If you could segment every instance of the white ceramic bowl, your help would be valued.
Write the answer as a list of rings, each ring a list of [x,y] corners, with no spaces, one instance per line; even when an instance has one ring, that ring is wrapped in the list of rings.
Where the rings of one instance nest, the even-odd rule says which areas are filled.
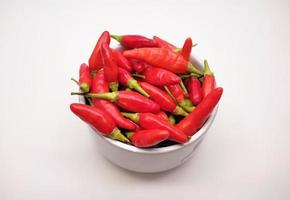
[[[184,163],[191,158],[194,151],[200,142],[203,140],[215,117],[217,112],[217,105],[209,117],[209,118],[198,132],[194,134],[188,142],[184,144],[177,144],[165,147],[144,149],[135,147],[106,137],[104,137],[100,134],[98,134],[97,141],[100,152],[109,160],[113,163],[123,168],[133,171],[147,173],[162,172],[179,166]],[[195,56],[191,56],[191,61],[198,69],[202,70],[202,64]]]

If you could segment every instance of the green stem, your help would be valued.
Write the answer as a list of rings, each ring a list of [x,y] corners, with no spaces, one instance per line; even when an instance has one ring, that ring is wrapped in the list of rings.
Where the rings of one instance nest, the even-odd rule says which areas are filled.
[[[135,132],[126,132],[125,134],[127,138],[131,139],[134,133]]]
[[[114,92],[118,91],[118,86],[119,86],[118,82],[112,82],[109,84],[109,88]]]
[[[188,72],[194,73],[198,75],[203,75],[203,73],[201,72],[195,67],[190,63],[188,65],[188,69],[187,67]]]
[[[118,99],[118,92],[104,93],[83,93],[75,92],[71,92],[71,95],[83,95],[87,97],[96,98],[108,100],[112,102],[116,102]]]
[[[184,109],[179,106],[176,106],[175,110],[172,112],[176,115],[186,116],[189,114],[184,110],[182,110]]]
[[[136,80],[132,78],[133,79],[130,79],[127,83],[127,84],[129,88],[134,89],[146,97],[150,97],[150,95],[140,86]]]
[[[120,141],[126,143],[130,144],[130,140],[129,142],[128,138],[125,137],[117,127],[116,129],[114,129],[112,133],[109,137],[112,139]]]
[[[122,115],[127,118],[132,120],[133,122],[138,123],[139,121],[140,114],[138,113],[133,113],[121,112]]]
[[[184,81],[180,81],[179,86],[180,84],[180,86],[183,90],[185,94],[188,94],[188,91],[183,82]]]
[[[176,99],[171,92],[167,86],[164,86],[165,91],[166,91],[169,95],[175,102],[176,104],[177,102],[177,100]]]
[[[174,115],[170,114],[168,118],[169,123],[173,125],[175,125],[176,121]]]
[[[122,39],[122,36],[120,35],[111,35],[111,39],[112,38],[121,43]]]
[[[180,78],[185,79],[192,77],[200,78],[204,75],[200,75],[193,73],[189,73],[191,74],[179,75]]]
[[[132,74],[132,76],[140,78],[145,79],[145,76],[140,74]]]
[[[213,73],[210,68],[208,64],[208,62],[205,58],[204,63],[204,74],[211,75],[213,75]]]
[[[78,85],[80,85],[79,81],[78,81],[72,77],[71,80],[73,81]]]

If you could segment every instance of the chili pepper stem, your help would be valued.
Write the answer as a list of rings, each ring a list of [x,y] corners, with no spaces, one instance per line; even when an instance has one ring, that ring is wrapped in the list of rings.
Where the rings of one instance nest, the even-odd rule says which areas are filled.
[[[118,35],[111,35],[111,38],[115,39],[116,41],[121,42],[122,40],[122,36]]]
[[[176,107],[173,112],[175,115],[187,116],[189,114],[184,110],[182,110],[184,109],[179,106],[176,106]]]
[[[71,80],[73,81],[78,85],[80,85],[79,81],[78,81],[72,77]]]
[[[118,91],[118,86],[120,85],[116,82],[111,82],[109,85],[110,89],[114,92]]]
[[[185,111],[190,113],[191,112],[196,108],[193,106],[180,105],[180,107],[182,107]]]
[[[187,70],[192,73],[194,73],[198,75],[203,75],[203,73],[201,72],[195,67],[190,63],[189,64]]]
[[[98,98],[108,100],[112,102],[116,102],[118,99],[118,92],[104,93],[83,93],[75,92],[71,92],[71,95],[83,95],[87,97],[96,98]]]
[[[204,63],[204,74],[211,75],[213,75],[213,73],[210,68],[208,64],[208,62],[205,58]]]
[[[139,117],[140,117],[138,113],[133,113],[121,112],[122,115],[127,118],[132,120],[133,122],[138,123],[139,119]]]
[[[112,133],[109,137],[112,139],[122,141],[122,142],[130,144],[131,143],[121,132],[117,127],[116,129],[114,129]]]
[[[130,79],[127,83],[128,87],[132,89],[134,89],[146,97],[150,97],[150,95],[145,91],[143,89],[138,83],[135,79]]]
[[[189,73],[191,74],[179,75],[180,78],[185,79],[192,77],[200,78],[204,75],[200,75],[193,73]]]
[[[169,95],[175,102],[176,104],[177,102],[177,100],[176,99],[168,88],[167,86],[164,86],[165,91],[169,94]]]
[[[185,94],[188,94],[187,88],[185,86],[183,82],[184,81],[180,81],[179,86],[180,84],[180,86],[183,90]]]
[[[125,134],[127,138],[131,139],[134,133],[135,132],[126,132]]]
[[[193,104],[191,100],[189,99],[183,99],[183,100],[178,102],[179,105],[182,106],[186,106],[190,107],[194,105]]]
[[[132,76],[139,78],[145,79],[145,76],[140,74],[132,74]]]
[[[173,125],[175,125],[176,121],[173,115],[171,113],[168,118],[169,123]]]

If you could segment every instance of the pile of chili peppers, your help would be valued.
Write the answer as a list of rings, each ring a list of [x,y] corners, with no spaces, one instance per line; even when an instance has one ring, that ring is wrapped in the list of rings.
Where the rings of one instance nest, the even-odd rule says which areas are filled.
[[[139,147],[159,147],[178,143],[182,144],[187,142],[203,125],[219,101],[223,92],[222,87],[216,87],[215,77],[206,60],[204,62],[204,70],[200,72],[190,61],[190,56],[193,45],[191,38],[187,38],[181,49],[156,36],[152,39],[138,35],[112,35],[106,30],[99,38],[87,64],[81,64],[79,71],[79,80],[72,79],[79,85],[79,92],[72,92],[71,95],[83,95],[87,103],[74,103],[69,106],[72,112],[104,136]],[[114,49],[110,47],[111,38],[120,43],[120,47]]]

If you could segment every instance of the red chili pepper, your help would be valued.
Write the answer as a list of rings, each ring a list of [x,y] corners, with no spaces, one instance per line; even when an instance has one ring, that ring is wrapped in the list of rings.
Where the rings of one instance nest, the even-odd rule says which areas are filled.
[[[149,94],[151,99],[159,105],[161,109],[166,110],[164,111],[172,112],[177,115],[179,115],[186,116],[187,114],[181,107],[177,106],[170,96],[164,91],[146,82],[139,82],[142,88]]]
[[[127,59],[128,58],[125,58],[121,52],[117,50],[116,50],[112,52],[113,57],[118,66],[130,72],[134,71],[133,70],[133,69],[130,63]]]
[[[141,60],[146,62],[149,64],[165,69],[174,73],[184,73],[191,72],[200,75],[202,74],[199,70],[194,67],[191,63],[187,61],[179,54],[170,50],[162,48],[136,48],[138,49],[127,50],[123,52],[123,55],[128,58],[140,59]]]
[[[160,86],[175,84],[181,82],[181,78],[175,74],[167,70],[161,68],[153,67],[150,66],[145,69],[143,73],[144,77],[144,81],[145,81],[153,85]]]
[[[95,106],[100,109],[104,111],[109,115],[111,116],[111,117],[117,125],[118,127],[130,130],[134,130],[136,129],[136,125],[134,123],[127,119],[123,117],[115,104],[106,100],[92,98],[92,100]],[[93,79],[92,84],[91,92],[94,93],[102,93],[109,92],[109,88],[107,83],[104,78],[104,74],[103,70],[100,70]]]
[[[222,95],[223,91],[223,89],[219,87],[215,89],[201,101],[193,111],[186,117],[179,122],[176,126],[179,129],[186,134],[186,135],[191,136],[196,133],[197,130],[202,127],[202,126],[207,119],[210,114],[219,101]]]
[[[190,37],[186,39],[182,48],[181,53],[180,53],[185,60],[189,61],[190,59],[191,52],[192,48],[192,40]]]
[[[104,31],[98,40],[96,45],[89,59],[89,67],[91,71],[94,70],[98,70],[103,67],[103,63],[100,51],[101,47],[102,44],[105,43],[109,45],[110,43],[110,35],[108,31]]]
[[[174,141],[179,143],[183,143],[187,142],[188,138],[187,137],[182,131],[170,124],[169,123],[169,122],[151,113],[122,113],[124,116],[130,119],[141,126],[142,128],[147,129],[161,129],[169,131],[170,134],[169,139],[169,140]]]
[[[146,91],[145,92],[142,88],[138,83],[132,76],[129,72],[124,69],[120,68],[119,69],[119,73],[118,77],[119,81],[122,85],[127,86],[131,89],[134,89],[143,95],[147,97],[149,97],[149,95]]]
[[[132,144],[137,147],[150,147],[155,145],[163,141],[167,140],[170,134],[167,130],[157,129],[152,129],[150,130],[141,130],[139,131],[126,133],[127,137],[131,140]]]
[[[130,62],[133,68],[136,72],[141,73],[146,69],[146,67],[144,63],[145,62],[142,62],[138,60],[134,59],[130,59]]]
[[[172,51],[175,51],[177,47],[172,44],[171,44],[168,42],[156,36],[153,36],[153,40],[156,42],[158,47],[168,49]]]
[[[111,35],[111,37],[119,42],[120,42],[121,45],[127,48],[133,48],[150,47],[157,47],[157,46],[156,42],[151,39],[145,37],[140,35]]]
[[[92,81],[91,79],[90,70],[88,66],[86,66],[88,65],[84,63],[82,64],[81,65],[79,71],[79,83],[80,87],[83,92],[89,92],[91,85],[91,81]]]
[[[109,83],[109,87],[113,90],[111,91],[117,91],[118,89],[118,67],[114,61],[112,56],[112,52],[108,44],[105,43],[101,45],[101,53],[103,60],[104,65],[104,70],[105,80]]]
[[[130,91],[117,91],[119,92],[103,93],[86,93],[88,94],[78,93],[72,92],[71,95],[83,95],[89,97],[103,99],[110,100],[108,101],[114,102],[119,106],[126,110],[133,112],[147,112],[156,113],[160,111],[160,107],[158,104],[151,100],[136,92]]]
[[[126,143],[130,143],[128,139],[123,135],[122,135],[120,131],[116,126],[112,118],[103,111],[95,107],[92,107],[84,104],[74,103],[70,105],[70,110],[82,120],[87,123],[93,127],[102,134],[110,137],[113,139],[119,140]]]
[[[195,77],[191,77],[191,79],[190,77],[187,83],[187,87],[189,92],[189,96],[194,105],[198,105],[201,101],[202,98],[201,93],[201,86],[200,81],[196,78]]]
[[[209,67],[207,60],[205,60],[204,63],[204,78],[202,84],[201,92],[202,94],[202,98],[204,98],[214,89],[216,85],[215,78],[212,72]]]
[[[164,119],[164,120],[168,121],[168,117],[167,114],[163,111],[159,111],[161,112],[156,113],[156,115]]]

